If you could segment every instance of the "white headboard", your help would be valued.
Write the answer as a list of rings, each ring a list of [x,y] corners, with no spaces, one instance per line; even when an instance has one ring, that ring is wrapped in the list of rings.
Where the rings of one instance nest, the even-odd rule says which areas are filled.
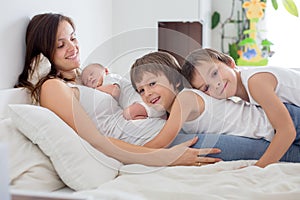
[[[20,88],[11,88],[13,89],[8,89],[0,90],[0,119],[3,118],[7,117],[8,107],[7,105],[10,104],[27,104],[31,103],[31,99],[29,94],[26,89]]]

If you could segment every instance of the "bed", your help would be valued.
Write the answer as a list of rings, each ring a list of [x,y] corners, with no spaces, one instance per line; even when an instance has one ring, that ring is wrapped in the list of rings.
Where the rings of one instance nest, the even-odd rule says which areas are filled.
[[[0,143],[6,144],[8,150],[9,182],[11,193],[16,194],[30,193],[35,194],[43,193],[58,197],[70,196],[76,198],[83,197],[87,199],[196,199],[296,199],[300,194],[300,163],[276,163],[262,169],[254,166],[240,168],[244,166],[252,165],[255,161],[249,160],[243,160],[227,162],[220,162],[215,164],[198,167],[186,167],[182,166],[172,167],[151,167],[137,164],[125,165],[114,159],[108,157],[95,149],[85,141],[81,139],[78,135],[50,110],[30,104],[30,98],[26,90],[19,88],[0,90]]]

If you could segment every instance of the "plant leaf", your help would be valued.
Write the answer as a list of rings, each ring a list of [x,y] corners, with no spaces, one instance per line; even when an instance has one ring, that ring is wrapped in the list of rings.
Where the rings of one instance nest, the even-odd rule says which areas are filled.
[[[297,6],[296,6],[294,1],[292,0],[282,0],[282,2],[286,10],[291,14],[297,17],[298,17],[298,11]]]
[[[272,5],[275,10],[279,9],[278,8],[278,5],[277,0],[272,0]]]
[[[261,41],[261,45],[264,46],[270,46],[274,44],[270,41],[266,39],[265,39]]]
[[[245,46],[246,44],[251,45],[251,44],[255,44],[256,42],[254,39],[250,38],[245,38],[245,39],[239,42],[238,45],[241,46]]]
[[[212,16],[211,29],[213,29],[219,24],[220,20],[220,14],[219,13],[215,11]]]
[[[235,63],[237,63],[237,59],[239,58],[238,52],[239,48],[238,50],[238,45],[235,43],[231,43],[233,44],[229,44],[229,54],[235,61]]]

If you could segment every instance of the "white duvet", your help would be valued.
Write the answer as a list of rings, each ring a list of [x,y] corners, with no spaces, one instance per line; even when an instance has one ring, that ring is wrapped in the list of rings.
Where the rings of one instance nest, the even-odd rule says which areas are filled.
[[[209,165],[198,167],[175,167],[157,168],[147,167],[140,165],[128,165],[121,168],[120,175],[115,179],[102,185],[98,188],[93,190],[77,192],[78,194],[91,196],[95,199],[126,199],[130,200],[137,199],[207,199],[276,199],[285,200],[300,199],[300,164],[288,163],[281,163],[269,165],[265,168],[259,168],[251,165],[256,161],[233,161],[231,162],[220,162],[213,165]],[[244,168],[241,166],[249,166]]]

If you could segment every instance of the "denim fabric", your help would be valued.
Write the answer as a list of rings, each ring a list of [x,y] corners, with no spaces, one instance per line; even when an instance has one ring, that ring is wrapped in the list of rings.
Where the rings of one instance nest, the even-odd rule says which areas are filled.
[[[297,133],[296,138],[294,142],[294,144],[299,145],[300,145],[300,107],[296,106],[297,105],[289,104],[285,103],[285,105],[289,112],[292,119]]]
[[[216,157],[220,158],[225,161],[238,160],[242,159],[245,160],[258,160],[263,154],[267,148],[270,143],[263,139],[255,139],[237,136],[217,134],[197,134],[198,138],[198,142],[191,147],[196,148],[212,148],[212,147],[221,149],[221,153],[208,155],[206,156],[212,157]],[[281,161],[292,162],[300,162],[300,113],[300,107],[295,106],[290,104],[285,104],[290,113],[296,128],[297,132],[297,137],[294,143],[282,158]],[[179,144],[192,138],[197,135],[191,134],[187,134],[181,131],[175,139],[171,145],[171,146]]]

